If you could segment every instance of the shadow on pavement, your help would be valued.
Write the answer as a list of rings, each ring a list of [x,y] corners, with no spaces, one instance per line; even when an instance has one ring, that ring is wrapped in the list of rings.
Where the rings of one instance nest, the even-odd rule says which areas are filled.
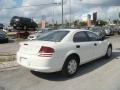
[[[9,43],[14,43],[16,41],[14,40],[9,40],[8,44]]]
[[[116,50],[120,50],[120,48],[116,48]]]
[[[0,90],[6,90],[5,87],[0,87]]]
[[[111,58],[109,59],[101,58],[88,63],[80,66],[78,70],[78,72],[74,77],[68,78],[67,78],[63,76],[62,75],[60,72],[53,73],[49,73],[45,74],[47,73],[43,73],[32,71],[31,72],[32,74],[40,78],[41,78],[52,81],[64,81],[78,77],[79,77],[86,74],[98,69],[99,68],[110,62],[115,59],[116,59],[120,60],[120,59],[116,58],[120,56],[120,52],[113,52],[113,54]]]
[[[4,44],[13,43],[16,41],[14,40],[10,40],[8,41],[0,42],[0,44]]]

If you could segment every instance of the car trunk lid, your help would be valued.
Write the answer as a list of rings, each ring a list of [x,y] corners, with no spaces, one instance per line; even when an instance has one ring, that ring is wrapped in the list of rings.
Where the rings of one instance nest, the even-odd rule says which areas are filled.
[[[52,47],[58,43],[54,42],[42,41],[27,41],[29,42],[24,42],[20,43],[21,46],[19,51],[26,54],[37,55],[39,52],[42,46]]]

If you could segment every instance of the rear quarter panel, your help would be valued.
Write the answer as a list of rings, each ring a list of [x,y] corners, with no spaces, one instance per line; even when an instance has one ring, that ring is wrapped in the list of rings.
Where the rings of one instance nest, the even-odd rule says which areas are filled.
[[[59,59],[58,63],[59,61],[59,64],[63,65],[68,56],[74,53],[78,54],[73,44],[74,43],[67,42],[69,43],[64,43],[60,44],[55,47],[55,56],[54,56],[58,61]]]

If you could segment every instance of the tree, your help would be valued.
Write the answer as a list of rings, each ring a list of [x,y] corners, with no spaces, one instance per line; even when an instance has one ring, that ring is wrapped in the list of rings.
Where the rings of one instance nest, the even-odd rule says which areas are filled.
[[[74,23],[74,27],[78,27],[79,25],[79,20],[75,20]]]
[[[117,19],[112,21],[114,22],[112,23],[116,24],[120,23],[120,21]]]
[[[78,24],[82,27],[83,27],[87,25],[88,24],[84,21],[82,21]]]
[[[107,23],[108,22],[103,20],[99,20],[96,22],[96,26],[105,26]]]

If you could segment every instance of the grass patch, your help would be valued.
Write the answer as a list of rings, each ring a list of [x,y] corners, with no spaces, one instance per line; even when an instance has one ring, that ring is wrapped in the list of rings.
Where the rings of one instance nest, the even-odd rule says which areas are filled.
[[[10,56],[0,56],[0,62],[4,62],[15,61],[16,59],[16,55],[12,55]]]
[[[16,42],[20,43],[18,42],[26,41],[26,39],[18,38],[17,37]]]

